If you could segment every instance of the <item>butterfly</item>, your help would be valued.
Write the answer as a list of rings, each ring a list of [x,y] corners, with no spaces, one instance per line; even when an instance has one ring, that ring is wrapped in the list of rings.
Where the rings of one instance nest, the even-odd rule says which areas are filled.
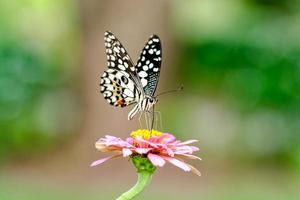
[[[158,101],[154,94],[156,90],[159,78],[162,52],[160,38],[156,35],[152,35],[149,39],[144,47],[136,65],[132,61],[129,55],[119,40],[110,32],[106,31],[104,35],[105,47],[106,48],[107,64],[108,69],[104,71],[100,81],[100,91],[109,104],[119,107],[125,107],[130,105],[134,105],[128,116],[128,120],[131,120],[138,112],[154,113],[154,106]]]

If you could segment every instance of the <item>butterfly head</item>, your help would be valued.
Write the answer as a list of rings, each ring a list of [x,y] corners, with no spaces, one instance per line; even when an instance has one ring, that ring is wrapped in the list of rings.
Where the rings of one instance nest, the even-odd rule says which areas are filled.
[[[158,101],[159,100],[155,97],[152,97],[148,96],[147,99],[148,97],[148,102],[150,106],[151,107],[157,103]]]
[[[144,97],[140,102],[140,106],[141,110],[146,111],[150,111],[153,106],[158,102],[158,99],[156,97],[150,96],[148,96],[148,95]]]

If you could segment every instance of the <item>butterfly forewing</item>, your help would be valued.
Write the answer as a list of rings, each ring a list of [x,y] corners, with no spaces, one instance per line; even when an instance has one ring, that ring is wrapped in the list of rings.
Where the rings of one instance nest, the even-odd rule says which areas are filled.
[[[112,105],[122,107],[126,106],[137,101],[138,93],[138,89],[136,86],[136,82],[134,77],[136,73],[135,68],[128,54],[125,49],[117,38],[110,32],[105,32],[105,38],[104,36],[108,66],[109,69],[105,71],[101,78],[100,86],[100,90],[103,94],[105,99]]]
[[[126,50],[122,45],[118,39],[110,32],[105,32],[105,38],[104,36],[106,51],[108,68],[115,68],[119,70],[126,71],[127,71],[128,73],[136,71],[130,57]]]
[[[149,96],[153,96],[155,92],[159,78],[161,62],[161,58],[162,54],[161,49],[161,43],[159,37],[155,35],[152,35],[146,44],[141,54],[136,66],[136,71],[142,84],[143,89],[145,94]]]

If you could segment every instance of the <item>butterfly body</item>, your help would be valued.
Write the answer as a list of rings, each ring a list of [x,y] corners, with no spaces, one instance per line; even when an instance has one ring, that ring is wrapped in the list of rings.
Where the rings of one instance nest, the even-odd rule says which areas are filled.
[[[157,103],[157,99],[155,97],[145,96],[146,97],[142,97],[140,101],[138,101],[138,102],[129,113],[128,116],[128,120],[130,120],[139,112],[151,112],[151,110],[156,103]]]
[[[109,104],[119,107],[124,107],[130,105],[134,105],[128,116],[128,120],[131,120],[138,112],[146,112],[148,113],[153,112],[154,106],[158,101],[154,95],[157,85],[159,77],[161,61],[161,45],[159,37],[155,35],[152,35],[146,44],[136,65],[134,65],[130,57],[118,39],[110,32],[105,32],[105,43],[108,69],[102,74],[100,85],[100,91]]]

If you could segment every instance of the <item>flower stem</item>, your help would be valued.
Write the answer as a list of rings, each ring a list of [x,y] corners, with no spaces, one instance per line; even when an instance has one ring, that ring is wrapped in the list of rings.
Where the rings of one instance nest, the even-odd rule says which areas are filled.
[[[140,193],[150,181],[153,173],[152,173],[148,171],[140,171],[142,172],[138,172],[138,180],[137,182],[131,189],[124,193],[119,197],[115,200],[130,200],[132,199]]]

